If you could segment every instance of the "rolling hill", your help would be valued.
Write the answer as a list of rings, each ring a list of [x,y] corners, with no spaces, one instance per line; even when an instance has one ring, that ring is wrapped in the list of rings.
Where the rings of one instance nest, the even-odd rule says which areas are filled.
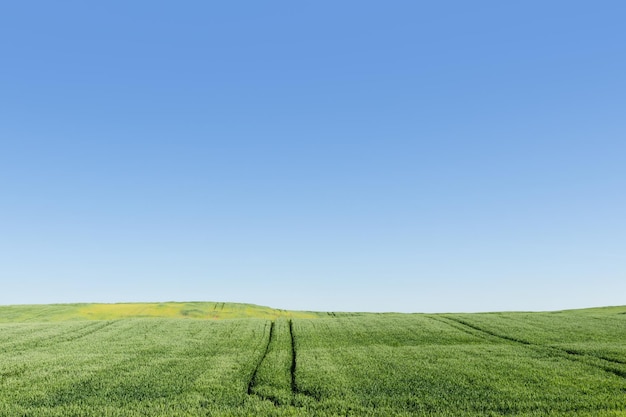
[[[520,312],[458,314],[336,313],[286,311],[248,304],[201,302],[170,303],[80,304],[0,306],[0,416],[248,416],[257,415],[280,416],[502,416],[626,416],[626,306],[538,313]]]

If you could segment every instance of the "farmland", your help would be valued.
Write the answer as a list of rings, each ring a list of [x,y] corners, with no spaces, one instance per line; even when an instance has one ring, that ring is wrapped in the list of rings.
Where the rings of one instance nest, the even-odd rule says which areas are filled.
[[[80,304],[0,307],[0,416],[246,416],[251,415],[294,416],[314,415],[423,416],[572,416],[626,416],[626,307],[535,313],[426,314],[321,313],[278,310],[252,305],[224,303],[141,303],[135,304]]]

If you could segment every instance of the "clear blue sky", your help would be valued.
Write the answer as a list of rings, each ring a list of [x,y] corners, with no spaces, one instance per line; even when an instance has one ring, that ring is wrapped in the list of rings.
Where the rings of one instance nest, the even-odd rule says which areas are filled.
[[[239,301],[292,309],[438,312],[442,311],[543,310],[626,303],[626,4],[621,1],[473,1],[418,2],[320,1],[141,2],[27,1],[3,3],[0,13],[0,304],[190,300]]]

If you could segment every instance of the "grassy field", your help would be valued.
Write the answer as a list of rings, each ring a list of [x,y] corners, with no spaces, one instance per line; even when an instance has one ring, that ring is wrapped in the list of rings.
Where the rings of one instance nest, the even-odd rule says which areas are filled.
[[[147,303],[143,304],[86,304],[0,307],[0,416],[242,416],[265,415],[275,416],[340,415],[371,416],[626,416],[626,306],[544,313],[423,314],[393,314],[293,312],[243,304],[221,303]]]

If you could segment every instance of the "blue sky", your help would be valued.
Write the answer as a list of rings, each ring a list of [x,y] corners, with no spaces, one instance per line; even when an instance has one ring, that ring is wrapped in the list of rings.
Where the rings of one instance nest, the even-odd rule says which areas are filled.
[[[0,304],[190,300],[240,301],[293,309],[416,312],[560,309],[626,303],[626,34],[623,2],[458,2],[245,2],[32,2],[2,4],[0,17]]]

